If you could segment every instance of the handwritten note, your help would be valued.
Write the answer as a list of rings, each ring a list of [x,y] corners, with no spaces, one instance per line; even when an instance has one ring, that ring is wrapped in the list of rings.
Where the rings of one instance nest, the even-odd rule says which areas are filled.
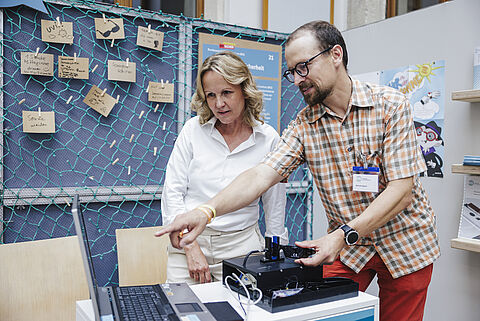
[[[58,77],[61,78],[87,79],[89,79],[89,59],[87,58],[59,56],[58,59]]]
[[[52,111],[47,112],[29,111],[22,111],[23,127],[23,132],[30,133],[55,133],[55,113]]]
[[[53,62],[54,56],[51,54],[44,54],[32,52],[21,52],[21,74],[25,74],[47,76],[53,76],[53,72],[54,66]]]
[[[163,46],[164,33],[160,31],[150,29],[150,32],[147,28],[139,26],[138,28],[137,35],[137,45],[156,50],[161,51]]]
[[[108,60],[108,79],[111,80],[131,82],[136,82],[136,65],[135,63],[117,60]]]
[[[41,27],[42,41],[47,42],[72,44],[74,39],[73,32],[73,22],[61,22],[41,19]]]
[[[158,102],[173,103],[174,101],[174,85],[170,83],[149,82],[148,100],[151,101]]]
[[[99,39],[124,39],[125,37],[123,19],[120,18],[116,19],[107,19],[105,20],[101,18],[94,18],[95,22],[96,38]]]
[[[94,84],[84,99],[83,102],[104,116],[107,117],[116,103],[116,99],[106,93],[102,95],[103,91],[96,86]]]

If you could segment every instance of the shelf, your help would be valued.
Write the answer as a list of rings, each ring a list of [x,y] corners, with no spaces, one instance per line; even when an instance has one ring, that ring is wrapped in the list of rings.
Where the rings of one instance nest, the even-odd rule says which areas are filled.
[[[452,164],[452,165],[451,169],[452,173],[469,174],[476,175],[480,175],[480,166],[467,166],[460,164]]]
[[[480,240],[469,239],[465,238],[456,238],[451,240],[451,247],[453,248],[471,251],[480,253]]]
[[[453,91],[451,96],[452,100],[456,100],[468,102],[480,102],[480,89],[476,90],[469,90],[457,91]]]

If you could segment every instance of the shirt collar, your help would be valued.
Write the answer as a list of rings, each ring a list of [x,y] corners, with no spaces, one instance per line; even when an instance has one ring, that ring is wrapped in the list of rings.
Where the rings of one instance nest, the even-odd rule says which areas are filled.
[[[352,82],[352,93],[350,98],[349,105],[360,107],[370,107],[374,104],[371,93],[371,87],[366,83],[360,82],[359,80],[351,78]],[[323,116],[326,112],[325,106],[322,104],[318,104],[312,107],[307,107],[306,115],[308,122],[313,123]]]

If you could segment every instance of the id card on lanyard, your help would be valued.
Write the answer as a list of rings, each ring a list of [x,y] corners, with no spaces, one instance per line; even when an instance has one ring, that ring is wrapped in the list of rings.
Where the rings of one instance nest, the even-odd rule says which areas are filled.
[[[379,183],[379,167],[370,167],[354,166],[352,170],[353,170],[353,191],[366,192],[371,192],[378,193]]]

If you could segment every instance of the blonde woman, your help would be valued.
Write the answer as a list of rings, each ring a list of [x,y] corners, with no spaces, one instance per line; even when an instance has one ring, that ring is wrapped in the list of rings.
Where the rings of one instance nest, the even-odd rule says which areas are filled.
[[[196,82],[197,86],[192,101],[192,109],[197,112],[197,116],[187,121],[177,139],[168,163],[162,197],[162,210],[163,226],[171,223],[176,215],[192,210],[214,196],[242,172],[261,162],[264,156],[274,149],[279,139],[278,132],[261,120],[261,112],[263,107],[262,94],[257,88],[248,67],[236,54],[229,52],[221,52],[207,58],[199,69]],[[260,197],[246,207],[214,219],[194,242],[181,250],[168,246],[167,282],[204,283],[222,280],[222,260],[244,255],[253,250],[262,250],[264,242],[258,226]],[[265,216],[267,236],[278,235],[284,245],[288,242],[288,233],[284,226],[286,193],[284,184],[280,183],[273,186],[261,196]]]

